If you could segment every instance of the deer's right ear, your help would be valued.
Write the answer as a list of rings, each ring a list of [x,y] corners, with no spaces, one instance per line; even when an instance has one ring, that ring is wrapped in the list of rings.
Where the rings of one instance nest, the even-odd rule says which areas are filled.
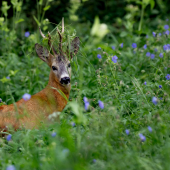
[[[36,53],[38,54],[39,58],[45,62],[49,65],[50,65],[50,59],[51,55],[49,51],[45,48],[37,43],[36,42],[35,47]]]

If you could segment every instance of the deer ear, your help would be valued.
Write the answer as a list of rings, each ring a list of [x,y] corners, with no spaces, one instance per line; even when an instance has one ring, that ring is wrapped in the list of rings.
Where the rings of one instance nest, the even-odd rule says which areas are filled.
[[[71,47],[70,51],[70,55],[72,59],[74,55],[76,55],[79,49],[80,42],[79,37],[75,37],[71,43],[70,49]]]
[[[45,62],[49,65],[50,65],[50,57],[52,56],[48,50],[44,47],[40,45],[37,43],[36,42],[35,47],[36,53],[38,54],[39,58]]]

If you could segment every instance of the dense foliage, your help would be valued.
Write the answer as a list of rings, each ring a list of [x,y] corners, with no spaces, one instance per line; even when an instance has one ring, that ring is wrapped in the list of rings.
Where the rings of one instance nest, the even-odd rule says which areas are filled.
[[[66,107],[60,114],[60,122],[54,120],[47,126],[43,124],[39,129],[22,129],[15,132],[12,130],[0,139],[0,169],[5,170],[21,170],[39,169],[43,170],[52,169],[72,169],[76,170],[85,169],[95,170],[112,169],[120,170],[125,169],[144,170],[158,169],[160,170],[169,169],[170,135],[170,100],[169,96],[170,92],[170,60],[169,30],[170,20],[165,20],[157,19],[157,24],[154,30],[148,25],[145,30],[135,31],[135,33],[130,29],[125,28],[118,36],[113,33],[116,29],[112,26],[108,26],[104,24],[100,24],[99,20],[96,16],[93,26],[86,23],[66,25],[66,32],[71,35],[77,34],[80,38],[81,42],[79,54],[75,57],[71,63],[72,69],[72,76],[71,80],[72,88],[69,101]],[[0,41],[1,45],[0,54],[0,99],[0,106],[4,102],[9,104],[22,98],[23,94],[28,93],[32,95],[36,93],[45,87],[48,81],[49,67],[36,56],[34,48],[35,43],[43,44],[38,32],[31,31],[26,26],[25,21],[21,21],[19,17],[13,16],[12,20],[4,19],[0,18]],[[41,24],[46,34],[49,27],[42,17],[41,23],[37,16],[36,24]],[[9,26],[8,21],[13,21],[13,25]],[[124,22],[133,22],[130,19]],[[21,11],[16,8],[18,14]]]

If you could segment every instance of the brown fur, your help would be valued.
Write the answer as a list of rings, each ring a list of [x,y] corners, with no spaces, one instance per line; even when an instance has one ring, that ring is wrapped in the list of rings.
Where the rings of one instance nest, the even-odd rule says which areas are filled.
[[[38,55],[40,59],[47,63],[51,69],[49,77],[49,82],[47,86],[43,90],[36,94],[32,96],[30,100],[26,101],[23,99],[13,104],[0,106],[0,131],[8,131],[8,126],[12,126],[15,130],[21,127],[28,128],[34,128],[38,127],[40,123],[48,119],[48,116],[54,112],[61,112],[67,104],[67,100],[58,92],[58,90],[62,91],[68,100],[71,87],[71,84],[64,85],[60,82],[62,73],[64,73],[69,76],[71,75],[71,68],[67,64],[71,62],[68,60],[69,56],[60,51],[59,55],[52,46],[54,56],[45,48],[39,44],[35,44],[35,48]],[[71,58],[78,52],[79,46],[79,38],[77,37],[71,42]],[[49,46],[51,47],[51,38],[49,33]],[[52,70],[54,65],[58,69]],[[41,29],[40,32],[42,34]],[[61,43],[61,37],[60,40]]]
[[[41,120],[41,122],[46,120],[49,114],[59,111],[59,112],[63,110],[67,103],[66,99],[56,90],[57,89],[62,91],[68,99],[70,91],[70,89],[67,89],[59,83],[57,79],[54,78],[53,73],[51,70],[49,78],[49,82],[45,89],[44,89],[38,93],[32,96],[30,100],[26,101],[25,102],[22,98],[20,101],[16,102],[16,106],[13,104],[0,106],[0,126],[1,130],[5,129],[5,127],[11,125],[14,129],[18,129],[20,127],[30,128],[34,128],[38,126]],[[50,87],[57,88],[53,89]]]

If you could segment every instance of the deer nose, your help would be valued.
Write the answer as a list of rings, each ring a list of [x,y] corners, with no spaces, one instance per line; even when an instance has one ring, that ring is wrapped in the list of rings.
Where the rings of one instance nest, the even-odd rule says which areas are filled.
[[[68,77],[65,77],[61,78],[60,84],[61,83],[62,84],[66,84],[70,83],[70,78]]]

